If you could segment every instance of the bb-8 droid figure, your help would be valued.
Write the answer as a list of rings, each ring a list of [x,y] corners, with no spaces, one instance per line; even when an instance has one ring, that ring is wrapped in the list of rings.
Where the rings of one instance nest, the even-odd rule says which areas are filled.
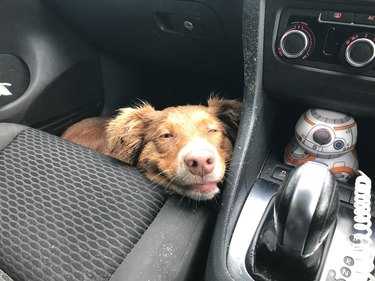
[[[284,160],[287,164],[294,166],[310,161],[318,161],[328,166],[335,175],[337,180],[343,181],[347,181],[356,174],[358,167],[358,159],[357,154],[354,148],[357,140],[357,125],[353,117],[346,114],[328,110],[320,109],[309,109],[300,117],[295,127],[295,135],[285,149]]]

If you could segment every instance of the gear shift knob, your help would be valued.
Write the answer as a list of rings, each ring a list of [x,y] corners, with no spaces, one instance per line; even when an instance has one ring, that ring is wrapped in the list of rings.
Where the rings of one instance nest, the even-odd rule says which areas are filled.
[[[326,238],[338,215],[339,203],[339,198],[337,185],[335,177],[326,166],[317,162],[308,162],[294,169],[290,176],[279,190],[276,196],[274,208],[274,216],[278,246],[286,253],[295,257],[307,258],[315,252]]]

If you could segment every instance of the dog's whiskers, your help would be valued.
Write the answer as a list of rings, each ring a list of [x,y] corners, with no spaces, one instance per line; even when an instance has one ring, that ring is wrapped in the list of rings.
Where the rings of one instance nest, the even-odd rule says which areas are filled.
[[[175,184],[175,180],[179,177],[176,175],[172,178],[168,178],[169,183],[168,185],[169,187],[172,183]]]
[[[233,185],[233,181],[232,183],[227,176],[224,176],[224,181],[230,183],[228,184]]]
[[[179,201],[178,205],[180,205],[184,199],[185,197],[185,195],[181,195],[181,199]]]

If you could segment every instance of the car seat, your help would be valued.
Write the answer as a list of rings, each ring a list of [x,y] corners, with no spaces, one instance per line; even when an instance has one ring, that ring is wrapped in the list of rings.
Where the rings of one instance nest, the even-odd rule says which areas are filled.
[[[0,131],[0,269],[4,271],[4,280],[31,281],[49,280],[54,281],[91,280],[131,281],[154,280],[198,280],[198,276],[203,270],[215,213],[212,202],[190,202],[176,195],[170,196],[161,188],[148,181],[137,169],[117,160],[64,140],[39,130],[16,124],[1,123]]]

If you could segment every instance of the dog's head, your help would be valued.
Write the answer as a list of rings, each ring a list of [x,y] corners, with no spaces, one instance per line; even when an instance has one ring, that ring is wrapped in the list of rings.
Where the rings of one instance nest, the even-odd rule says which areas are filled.
[[[241,103],[234,100],[219,99],[215,97],[208,99],[208,106],[193,105],[170,107],[160,111],[155,110],[151,105],[145,103],[135,108],[127,108],[121,109],[118,115],[108,123],[107,131],[109,148],[113,156],[130,164],[135,165],[153,182],[158,184],[169,190],[197,200],[205,200],[213,198],[219,191],[217,184],[223,181],[227,164],[230,160],[235,140],[242,107]]]

